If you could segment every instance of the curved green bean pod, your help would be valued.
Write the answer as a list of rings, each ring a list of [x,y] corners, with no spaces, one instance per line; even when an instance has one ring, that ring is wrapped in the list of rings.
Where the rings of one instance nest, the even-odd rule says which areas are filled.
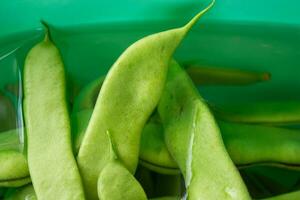
[[[32,48],[26,57],[24,69],[24,112],[26,128],[28,146],[27,150],[28,154],[28,162],[30,174],[38,199],[45,199],[49,200],[54,199],[73,199],[84,199],[84,192],[80,176],[72,150],[70,122],[66,102],[66,90],[64,66],[59,51],[50,40],[47,33],[44,40]]]
[[[195,84],[204,85],[247,85],[264,81],[270,80],[271,76],[270,73],[266,72],[257,72],[237,69],[227,68],[210,67],[199,65],[187,65],[186,70],[188,74],[191,78]]]
[[[102,200],[146,200],[147,198],[145,193],[143,189],[139,183],[123,164],[119,161],[117,153],[115,150],[114,144],[109,133],[108,138],[110,145],[110,154],[111,158],[103,169],[100,173],[97,185],[98,197]]]
[[[161,117],[165,130],[165,138],[166,144],[172,156],[177,163],[184,177],[186,186],[186,197],[189,199],[237,199],[239,200],[250,199],[247,189],[242,180],[238,171],[235,167],[227,152],[223,143],[219,129],[214,119],[207,106],[201,98],[193,84],[185,72],[177,63],[173,62],[173,65],[170,67],[164,92],[162,96],[158,107],[158,111]]]
[[[121,161],[131,173],[134,173],[138,163],[138,159],[141,131],[157,104],[162,92],[168,69],[168,64],[175,50],[182,40],[192,27],[198,20],[213,4],[212,2],[210,5],[198,14],[187,24],[183,27],[166,31],[148,36],[136,42],[127,48],[114,64],[110,70],[103,84],[96,103],[93,113],[83,140],[77,157],[78,165],[80,169],[88,198],[93,199],[97,199],[97,194],[96,189],[98,176],[108,160],[108,143],[104,140],[106,131],[110,132],[116,143],[116,147]]]
[[[4,151],[0,151],[0,181],[8,181],[12,180],[21,179],[29,177],[29,173],[28,168],[27,161],[25,157],[22,153],[15,151],[10,150],[6,150]]]
[[[220,108],[212,106],[213,112],[217,118],[226,121],[246,123],[259,124],[283,125],[300,124],[300,101],[283,101],[281,102],[258,102],[252,103],[238,104],[223,106]]]

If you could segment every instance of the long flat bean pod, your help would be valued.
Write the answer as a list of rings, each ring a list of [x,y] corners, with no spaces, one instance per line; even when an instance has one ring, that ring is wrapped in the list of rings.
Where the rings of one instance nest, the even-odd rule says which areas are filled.
[[[299,168],[300,160],[300,139],[299,141],[300,131],[298,130],[272,127],[256,125],[238,124],[234,123],[228,123],[219,121],[224,142],[229,153],[231,157],[237,165],[243,165],[264,163],[288,165],[293,166]]]
[[[158,107],[158,111],[161,117],[165,130],[165,138],[166,144],[172,156],[177,163],[185,179],[185,184],[187,189],[186,194],[186,198],[191,199],[237,199],[239,200],[250,199],[247,189],[242,180],[238,172],[228,154],[223,143],[219,129],[210,111],[198,93],[192,82],[184,71],[177,63],[173,62],[173,65],[170,67],[164,92],[162,96]]]
[[[42,200],[61,199],[67,200],[84,199],[84,194],[80,176],[72,150],[70,123],[66,101],[66,88],[64,66],[59,51],[49,39],[47,33],[44,40],[32,48],[26,57],[24,71],[24,110],[27,138],[28,146],[27,150],[28,154],[28,162],[31,179],[38,198]]]
[[[213,111],[216,117],[225,121],[237,122],[257,124],[279,125],[283,125],[300,124],[300,101],[279,101],[277,102],[260,102],[240,104],[229,105],[220,107],[216,107],[212,106]]]
[[[118,154],[115,149],[114,144],[109,133],[108,138],[110,145],[110,160],[103,169],[100,173],[97,185],[99,199],[104,200],[146,200],[147,198],[145,193],[143,189],[139,183],[118,158]]]
[[[119,158],[128,170],[133,174],[137,166],[141,132],[147,120],[153,111],[157,104],[162,92],[167,74],[169,61],[177,47],[191,28],[198,20],[213,4],[212,2],[208,7],[195,16],[190,22],[183,27],[166,31],[148,36],[136,42],[126,49],[113,65],[107,75],[105,79],[100,92],[89,124],[78,154],[77,159],[85,187],[88,198],[93,199],[97,199],[97,188],[96,190],[98,176],[108,160],[108,142],[104,139],[106,135],[106,130],[110,132],[115,143],[119,154]]]
[[[247,85],[260,82],[269,80],[271,76],[270,73],[266,72],[257,72],[237,69],[225,68],[210,67],[199,65],[187,65],[186,70],[189,75],[195,84],[204,85]]]

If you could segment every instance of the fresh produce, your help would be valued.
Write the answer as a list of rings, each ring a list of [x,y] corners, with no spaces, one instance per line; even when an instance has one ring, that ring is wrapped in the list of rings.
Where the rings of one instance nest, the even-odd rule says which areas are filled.
[[[71,132],[70,121],[67,108],[66,95],[66,85],[64,67],[59,51],[50,40],[48,32],[46,34],[45,39],[31,49],[26,58],[24,69],[24,114],[28,146],[27,151],[28,165],[32,182],[38,199],[52,200],[63,199],[85,199],[84,191],[82,185],[80,174],[72,151]]]
[[[47,25],[44,40],[35,45],[28,53],[24,65],[22,85],[24,93],[19,85],[7,85],[0,94],[0,199],[12,200],[59,199],[143,200],[210,199],[246,200],[251,199],[282,200],[288,199],[295,200],[300,199],[299,187],[300,173],[300,130],[286,126],[299,124],[299,101],[269,102],[253,103],[237,105],[221,105],[215,106],[213,102],[207,102],[196,87],[217,85],[244,86],[270,80],[271,74],[263,71],[250,71],[212,66],[208,66],[198,63],[180,65],[174,58],[174,52],[197,21],[204,14],[213,6],[214,1],[184,26],[147,36],[134,43],[125,50],[115,62],[106,75],[102,74],[78,92],[71,92],[72,96],[68,98],[68,92],[78,90],[78,85],[69,88],[71,82],[67,81],[64,61]],[[23,96],[24,125],[20,127],[22,121],[15,116],[17,107],[12,106],[11,98],[16,106]],[[25,146],[20,136],[25,129]],[[275,190],[280,187],[280,191]]]

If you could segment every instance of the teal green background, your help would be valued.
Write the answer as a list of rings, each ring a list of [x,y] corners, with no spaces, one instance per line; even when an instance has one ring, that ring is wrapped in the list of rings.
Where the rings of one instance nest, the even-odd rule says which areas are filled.
[[[1,35],[40,27],[39,20],[42,18],[54,24],[63,26],[68,25],[77,25],[89,23],[99,23],[149,21],[171,19],[186,19],[210,2],[207,0],[117,0],[13,0],[1,0],[0,5],[0,13]],[[299,10],[300,4],[298,0],[217,0],[215,7],[207,16],[207,19],[222,21],[245,21],[258,22],[277,23],[300,24],[300,19]]]
[[[54,41],[61,51],[68,73],[69,80],[77,87],[81,87],[88,82],[106,72],[117,58],[130,44],[144,36],[153,33],[180,26],[186,22],[195,14],[210,2],[206,0],[117,0],[111,1],[55,0],[49,1],[17,0],[13,1],[4,0],[0,1],[0,22],[1,26],[0,37],[0,88],[9,82],[14,82],[18,80],[18,69],[22,68],[25,55],[32,46],[42,38],[43,32],[40,20],[44,20],[49,24]],[[242,102],[248,101],[300,99],[300,16],[299,12],[300,0],[263,0],[217,0],[212,10],[200,20],[176,52],[175,57],[179,62],[192,61],[207,65],[264,71],[270,71],[272,75],[272,81],[245,87],[217,87],[213,86],[199,87],[200,91],[207,100],[217,104]]]

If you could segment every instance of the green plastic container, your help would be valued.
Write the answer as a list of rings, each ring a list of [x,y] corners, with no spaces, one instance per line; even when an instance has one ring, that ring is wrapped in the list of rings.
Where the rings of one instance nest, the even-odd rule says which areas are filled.
[[[145,1],[128,0],[100,1],[94,0],[90,1],[76,0],[37,2],[33,0],[21,0],[17,2],[5,0],[0,2],[0,90],[9,87],[14,89],[21,94],[21,85],[22,69],[25,57],[28,51],[32,46],[43,38],[43,27],[39,20],[44,19],[50,26],[52,37],[62,54],[67,70],[68,78],[70,85],[70,96],[77,92],[82,86],[106,72],[125,48],[135,41],[146,35],[179,26],[186,22],[196,13],[207,5],[211,1],[203,0],[163,0]],[[282,1],[278,0],[217,0],[213,9],[202,18],[177,50],[175,57],[179,62],[191,61],[216,66],[265,71],[271,72],[272,80],[268,82],[245,87],[211,86],[199,87],[201,94],[208,100],[216,105],[240,102],[271,100],[300,100],[300,15],[298,11],[300,4],[297,0]],[[13,99],[17,112],[17,117],[22,115],[21,102]],[[21,117],[14,122],[21,128],[23,122]],[[19,101],[23,97],[19,96]]]

